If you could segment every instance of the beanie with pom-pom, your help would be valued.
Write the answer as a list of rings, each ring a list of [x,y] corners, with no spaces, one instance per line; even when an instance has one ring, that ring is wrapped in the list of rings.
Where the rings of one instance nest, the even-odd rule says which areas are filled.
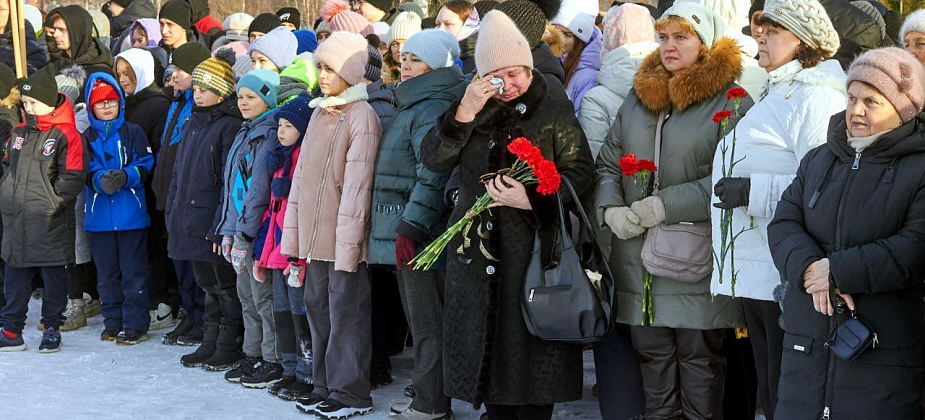
[[[235,61],[234,54],[230,49],[222,49],[216,52],[216,57],[210,57],[197,66],[192,73],[192,85],[211,91],[223,99],[227,98],[234,92],[235,82],[234,74],[232,68]]]
[[[335,32],[319,46],[314,55],[315,60],[318,65],[324,64],[328,66],[339,76],[352,86],[361,82],[364,76],[366,66],[368,59],[367,40],[355,34],[343,32]]]
[[[364,37],[375,32],[364,16],[350,10],[349,3],[343,0],[326,0],[321,9],[322,16],[329,25],[332,32],[343,31],[360,34]]]

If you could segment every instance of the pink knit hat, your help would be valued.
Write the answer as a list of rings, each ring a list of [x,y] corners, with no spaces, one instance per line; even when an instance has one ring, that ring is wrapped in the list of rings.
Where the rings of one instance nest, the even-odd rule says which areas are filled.
[[[602,55],[621,46],[641,42],[655,42],[656,36],[654,22],[648,9],[633,3],[626,3],[620,6],[611,8],[604,17],[604,34]]]
[[[366,18],[359,14],[350,10],[350,6],[348,2],[343,0],[328,0],[321,6],[321,11],[324,21],[328,22],[332,32],[343,31],[360,34],[364,37],[375,32]]]
[[[856,81],[864,82],[872,86],[890,101],[904,123],[911,120],[920,113],[925,105],[925,69],[913,55],[902,49],[894,47],[888,47],[869,51],[859,56],[851,65],[848,72],[847,86]]]
[[[340,31],[332,33],[330,37],[320,44],[314,54],[314,59],[319,65],[324,64],[330,67],[351,86],[360,83],[363,79],[368,58],[367,47],[368,41],[357,34]]]

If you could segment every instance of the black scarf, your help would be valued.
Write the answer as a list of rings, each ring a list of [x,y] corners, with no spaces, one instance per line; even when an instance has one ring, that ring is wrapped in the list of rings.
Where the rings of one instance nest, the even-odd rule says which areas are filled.
[[[275,174],[281,167],[283,170],[281,176],[273,179],[271,182],[271,192],[273,197],[284,199],[288,197],[291,188],[292,168],[293,164],[292,153],[294,149],[301,147],[302,137],[295,143],[288,146],[277,144],[274,149],[267,156],[267,168],[270,173]]]

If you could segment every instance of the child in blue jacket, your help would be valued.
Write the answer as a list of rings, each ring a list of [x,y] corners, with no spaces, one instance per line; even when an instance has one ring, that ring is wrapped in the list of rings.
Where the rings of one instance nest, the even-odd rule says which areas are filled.
[[[89,237],[91,254],[96,264],[104,327],[101,337],[103,341],[115,341],[119,344],[132,345],[148,339],[147,333],[150,322],[148,289],[147,238],[150,221],[145,201],[145,182],[153,166],[154,161],[148,140],[140,127],[124,120],[124,94],[113,76],[103,73],[95,73],[89,77],[85,92],[88,103],[90,127],[82,134],[90,149],[91,156],[88,173],[84,227]]]

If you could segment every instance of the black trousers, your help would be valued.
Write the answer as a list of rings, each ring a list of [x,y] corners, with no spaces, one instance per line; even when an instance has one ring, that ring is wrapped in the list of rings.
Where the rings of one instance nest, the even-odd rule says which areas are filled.
[[[408,333],[408,325],[406,321],[394,268],[390,266],[375,265],[368,267],[372,290],[372,343],[371,376],[375,377],[391,373],[390,353],[396,350],[401,350]]]
[[[724,381],[726,372],[726,360],[722,350],[726,329],[706,330],[681,329],[658,327],[633,326],[631,330],[633,345],[639,355],[646,400],[646,420],[723,420]]]
[[[612,332],[598,342],[594,343],[593,348],[597,383],[600,388],[598,401],[603,420],[635,420],[644,418],[646,401],[638,356],[633,346],[630,326],[617,323]]]
[[[168,258],[167,247],[166,227],[163,213],[149,208],[151,223],[147,240],[148,251],[147,262],[149,270],[148,291],[150,298],[150,309],[156,309],[160,303],[165,303],[176,309],[182,305],[182,300],[179,291],[179,282],[172,261]]]
[[[82,264],[72,264],[66,268],[67,274],[67,294],[68,299],[82,299],[84,293],[88,293],[94,301],[100,299],[98,291],[96,263],[90,262]]]
[[[723,413],[725,419],[754,419],[757,408],[757,382],[755,370],[755,362],[752,352],[750,338],[737,338],[735,329],[726,329],[723,347],[727,365],[724,390]]]
[[[511,406],[503,405],[487,404],[485,405],[489,420],[550,420],[552,417],[554,405],[529,405]]]
[[[780,306],[775,302],[750,299],[742,299],[756,368],[758,397],[767,420],[774,420],[774,412],[778,402],[778,387],[780,381],[784,331],[779,325],[778,320],[781,314]]]
[[[243,325],[242,307],[237,293],[236,282],[237,276],[230,264],[224,263],[213,263],[194,261],[193,266],[196,282],[206,293],[203,320],[208,323],[220,323],[225,326],[232,325]]]

